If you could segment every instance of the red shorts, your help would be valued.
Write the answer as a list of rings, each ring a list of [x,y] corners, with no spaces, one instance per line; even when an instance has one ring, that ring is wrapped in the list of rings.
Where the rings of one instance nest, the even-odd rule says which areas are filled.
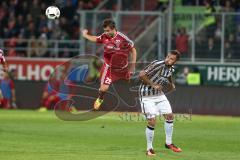
[[[11,100],[10,99],[4,98],[1,100],[1,106],[6,109],[12,108],[11,107],[11,102],[10,104]]]
[[[101,84],[109,85],[115,81],[122,79],[125,80],[129,80],[130,78],[130,74],[128,68],[124,69],[114,69],[108,65],[109,64],[104,63],[101,69],[101,74],[100,76]]]

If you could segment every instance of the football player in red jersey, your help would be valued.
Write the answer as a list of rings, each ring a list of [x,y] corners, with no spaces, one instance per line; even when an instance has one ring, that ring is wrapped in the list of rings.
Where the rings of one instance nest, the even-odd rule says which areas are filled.
[[[7,64],[5,59],[3,50],[1,48],[0,51],[0,61],[2,65],[2,70],[5,72],[7,72],[8,69]],[[0,105],[3,99],[3,95],[1,89],[0,90]]]
[[[5,59],[3,50],[0,49],[0,60],[3,67],[2,71],[3,70],[5,72],[7,72],[8,69],[7,64]]]
[[[103,55],[104,59],[104,63],[101,70],[101,74],[100,78],[101,80],[101,84],[99,90],[99,94],[94,104],[94,110],[98,110],[103,102],[103,99],[104,95],[109,88],[110,84],[119,79],[129,80],[131,74],[133,74],[135,70],[135,66],[137,54],[137,52],[134,46],[134,43],[127,36],[120,32],[116,30],[116,25],[114,21],[110,19],[105,19],[102,26],[104,31],[104,33],[103,34],[99,36],[95,36],[88,34],[88,30],[84,29],[83,31],[82,29],[82,36],[90,41],[103,44],[104,46],[104,53]],[[131,55],[130,65],[128,64],[128,60]]]

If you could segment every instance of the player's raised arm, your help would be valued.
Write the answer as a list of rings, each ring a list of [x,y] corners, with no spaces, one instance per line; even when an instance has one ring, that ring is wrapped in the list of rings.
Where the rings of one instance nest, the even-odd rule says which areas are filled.
[[[136,61],[137,57],[137,52],[134,46],[131,50],[131,59],[130,72],[132,74],[134,74],[135,70]]]
[[[90,35],[88,34],[88,30],[87,29],[83,29],[82,32],[82,36],[90,41],[95,42],[97,41],[97,36]]]

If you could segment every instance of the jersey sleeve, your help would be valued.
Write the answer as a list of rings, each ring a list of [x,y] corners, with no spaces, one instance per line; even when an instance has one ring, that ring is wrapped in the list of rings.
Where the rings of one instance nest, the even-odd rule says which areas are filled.
[[[133,41],[129,39],[128,41],[129,43],[130,48],[133,48],[134,46],[134,42]]]
[[[134,47],[134,42],[127,37],[125,39],[127,43],[127,44],[130,49]]]
[[[98,43],[103,43],[105,38],[105,34],[101,34],[103,35],[97,36],[96,41]]]
[[[134,42],[125,35],[122,33],[118,32],[118,34],[122,37],[124,38],[122,39],[126,40],[123,42],[127,42],[127,44],[130,49],[134,47]],[[126,46],[126,43],[121,44],[124,46]]]

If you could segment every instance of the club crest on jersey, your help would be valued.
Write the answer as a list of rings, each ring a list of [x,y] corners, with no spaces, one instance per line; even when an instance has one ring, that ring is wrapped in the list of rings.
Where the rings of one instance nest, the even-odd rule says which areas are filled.
[[[120,40],[116,40],[115,42],[116,44],[116,48],[120,48],[120,43],[121,41]]]

